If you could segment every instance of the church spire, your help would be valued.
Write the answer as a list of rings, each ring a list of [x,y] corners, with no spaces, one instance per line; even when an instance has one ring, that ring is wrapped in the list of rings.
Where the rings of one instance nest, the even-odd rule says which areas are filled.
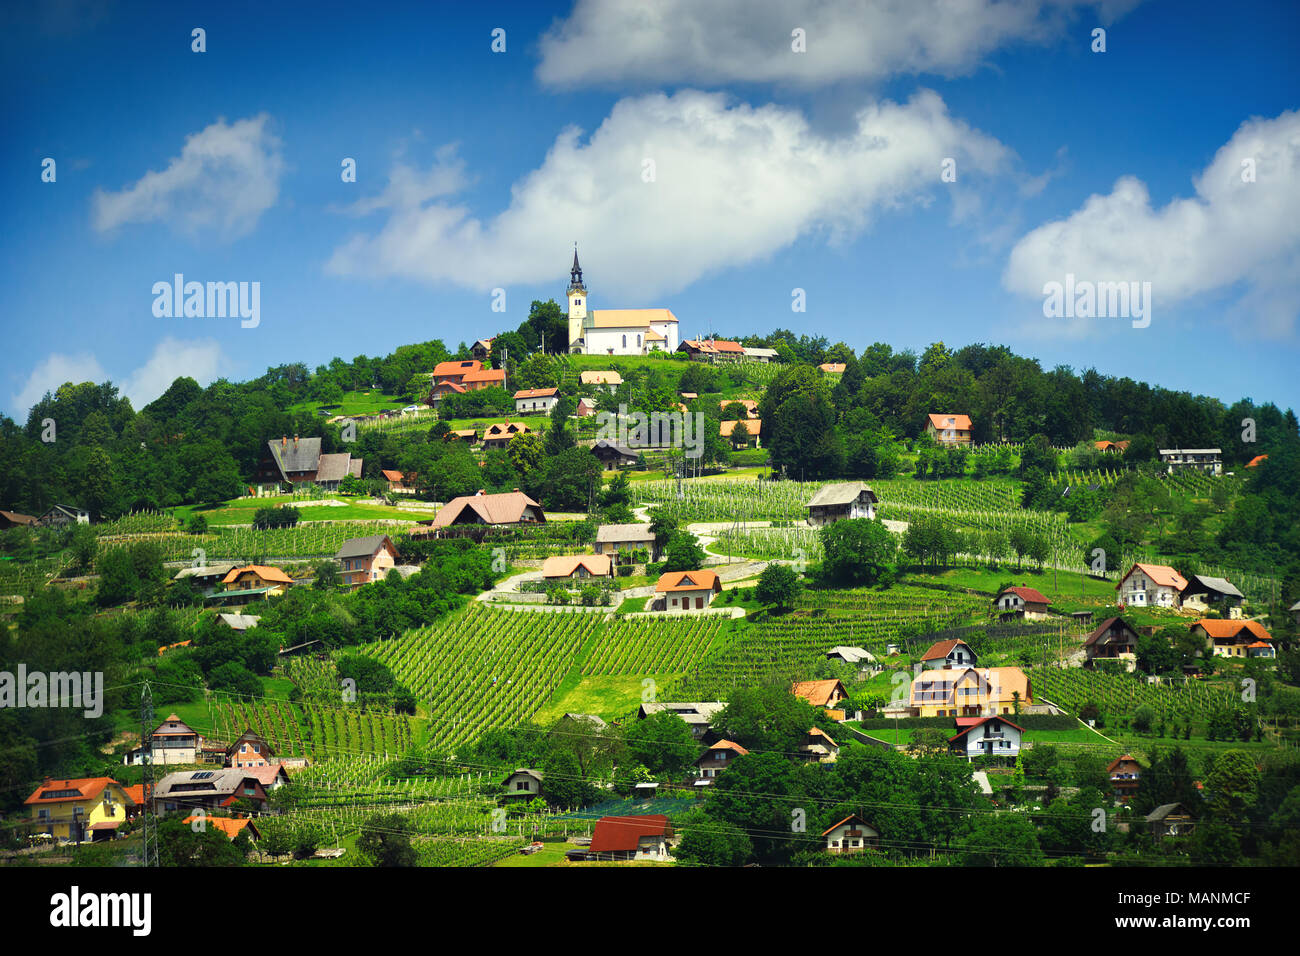
[[[579,264],[577,248],[577,243],[575,242],[574,256],[571,271],[571,280],[568,289],[571,291],[581,291],[585,293],[585,287],[583,281],[581,268]]]

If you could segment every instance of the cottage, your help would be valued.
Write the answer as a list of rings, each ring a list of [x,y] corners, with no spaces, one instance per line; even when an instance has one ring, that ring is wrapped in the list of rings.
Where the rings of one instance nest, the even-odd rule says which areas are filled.
[[[1203,612],[1213,609],[1218,610],[1222,616],[1231,619],[1240,619],[1244,596],[1233,584],[1222,578],[1193,574],[1188,577],[1188,583],[1181,593],[1181,606]]]
[[[1121,454],[1128,449],[1129,441],[1118,441],[1102,440],[1093,442],[1095,449],[1107,454]]]
[[[725,361],[737,361],[744,360],[745,356],[744,348],[737,342],[710,338],[709,339],[686,340],[675,350],[685,354],[693,361],[705,361],[715,363]]]
[[[1194,830],[1195,822],[1188,808],[1180,803],[1169,803],[1157,807],[1144,818],[1150,828],[1152,835],[1157,838],[1187,836]]]
[[[543,775],[540,770],[519,768],[507,777],[503,783],[504,796],[511,798],[523,797],[532,798],[541,796],[543,792]]]
[[[673,832],[668,818],[661,814],[634,816],[604,816],[596,822],[586,859],[595,860],[642,860],[665,861],[669,859],[668,844]]]
[[[250,565],[231,569],[222,580],[224,590],[214,594],[208,599],[209,603],[225,606],[239,606],[255,600],[267,600],[271,597],[282,595],[293,583],[293,579],[280,569],[271,566]]]
[[[217,587],[231,570],[237,566],[233,563],[218,564],[184,568],[177,572],[173,581],[190,580],[201,593],[208,596],[216,592]]]
[[[545,523],[546,519],[540,504],[519,491],[497,494],[485,494],[481,489],[476,495],[457,497],[442,508],[431,522],[430,527],[436,530],[443,529],[456,525],[479,525],[506,526]]]
[[[460,440],[465,442],[470,445],[478,444],[480,441],[480,436],[477,430],[472,428],[466,429],[458,429],[450,430],[443,435],[443,440],[447,442]]]
[[[482,443],[485,450],[501,448],[506,448],[510,440],[517,435],[531,433],[531,429],[525,424],[521,422],[504,422],[491,424],[483,434]]]
[[[875,507],[879,499],[868,485],[862,482],[833,483],[822,487],[807,504],[809,525],[820,526],[840,520],[862,518],[875,519]]]
[[[246,767],[242,768],[248,775],[256,779],[268,793],[288,784],[290,780],[285,763],[281,761],[269,763],[261,766]]]
[[[544,580],[549,582],[572,581],[580,581],[591,578],[611,578],[613,574],[613,565],[610,555],[595,554],[589,555],[555,556],[547,557],[543,563],[542,573]]]
[[[56,504],[36,519],[36,524],[45,527],[63,527],[73,524],[90,524],[90,511],[74,505]]]
[[[432,385],[427,395],[427,401],[436,407],[447,395],[460,394],[465,394],[468,390],[458,382],[452,381],[445,381]]]
[[[957,718],[958,733],[948,739],[949,749],[970,759],[979,756],[996,756],[1013,758],[1020,753],[1023,732],[1023,728],[1002,716]]]
[[[1138,791],[1142,768],[1140,764],[1128,753],[1117,758],[1108,765],[1107,770],[1112,790],[1120,801],[1127,802]]]
[[[762,421],[755,419],[741,421],[723,421],[719,423],[719,431],[720,437],[728,439],[733,447],[747,446],[752,442],[755,447],[762,448],[761,441]]]
[[[849,696],[843,683],[837,679],[796,682],[791,686],[791,693],[795,696],[803,699],[813,706],[825,709],[833,708]]]
[[[921,666],[926,669],[962,669],[977,665],[977,658],[972,648],[962,640],[954,639],[936,642],[920,658]]]
[[[972,441],[972,421],[968,415],[958,414],[932,414],[927,415],[926,433],[939,445],[969,446]]]
[[[159,781],[153,795],[155,813],[197,809],[227,809],[240,800],[251,802],[259,811],[267,805],[266,791],[259,780],[244,769],[231,769],[188,771],[169,774]]]
[[[255,472],[255,480],[259,493],[275,493],[281,484],[297,484],[317,481],[321,455],[321,440],[320,436],[300,438],[296,435],[291,439],[287,436],[268,440]]]
[[[698,758],[695,762],[698,779],[709,781],[718,776],[736,759],[749,753],[744,747],[732,741],[724,739],[715,743]]]
[[[822,835],[825,839],[827,851],[833,853],[851,853],[860,852],[869,847],[877,846],[879,842],[879,832],[855,813],[847,817],[823,831]]]
[[[573,414],[576,417],[589,417],[595,414],[597,407],[596,403],[592,399],[585,397],[581,397],[577,400]]]
[[[1159,449],[1159,456],[1169,475],[1179,471],[1196,470],[1217,476],[1222,474],[1221,448],[1185,449],[1173,449]]]
[[[15,527],[29,527],[37,525],[39,518],[11,511],[0,510],[0,530],[5,530]]]
[[[380,472],[388,484],[388,489],[391,494],[413,494],[415,490],[415,474],[408,475],[399,470],[391,469],[384,469]]]
[[[613,394],[617,387],[624,383],[619,372],[612,370],[589,370],[579,373],[579,385],[598,387]]]
[[[549,414],[559,400],[559,388],[538,388],[516,391],[513,396],[516,413]]]
[[[47,834],[55,840],[68,840],[79,843],[88,840],[111,839],[127,818],[127,810],[135,805],[119,782],[108,777],[57,779],[47,778],[24,802],[29,814],[30,832]]]
[[[837,759],[840,751],[840,747],[831,736],[819,727],[814,726],[808,731],[803,742],[799,747],[799,753],[810,761],[815,761],[823,763],[834,763]]]
[[[637,716],[640,720],[661,712],[670,712],[681,718],[690,728],[695,739],[702,739],[709,733],[711,721],[727,704],[720,702],[672,702],[668,703],[649,702],[640,704]]]
[[[599,439],[591,448],[592,454],[608,469],[622,467],[634,467],[639,463],[640,459],[639,453],[633,449],[605,439]]]
[[[494,338],[476,340],[470,348],[471,354],[475,359],[481,362],[485,362],[489,360],[491,353],[492,345]]]
[[[1120,593],[1117,603],[1121,607],[1147,607],[1152,606],[1175,608],[1181,605],[1181,594],[1189,584],[1173,567],[1136,562],[1115,587]]]
[[[626,524],[607,524],[599,527],[593,549],[595,554],[609,554],[617,559],[626,558],[637,551],[644,551],[651,561],[659,561],[659,550],[655,543],[655,537],[649,523],[630,523]]]
[[[1087,662],[1091,663],[1097,660],[1123,659],[1135,662],[1138,639],[1138,635],[1134,628],[1121,617],[1112,617],[1104,620],[1085,638],[1084,647]]]
[[[354,458],[348,453],[336,453],[334,454],[322,454],[318,461],[315,484],[325,491],[334,492],[338,490],[343,480],[348,477],[361,478],[363,459]]]
[[[779,354],[777,350],[769,348],[759,347],[743,347],[742,350],[746,359],[757,362],[761,364],[767,364],[779,360]]]
[[[1019,618],[1030,620],[1050,618],[1048,611],[1049,599],[1039,591],[1029,587],[1019,586],[1003,589],[994,599],[995,606],[1002,619]]]
[[[1023,708],[1032,705],[1032,690],[1030,682],[1022,670],[1016,667],[966,668],[924,670],[911,683],[908,710],[921,717],[947,717],[1000,715],[1013,714],[1017,707]]]
[[[342,584],[347,587],[355,589],[365,584],[383,579],[397,563],[398,552],[390,537],[384,533],[346,540],[333,557],[340,564]]]
[[[1214,656],[1227,657],[1272,657],[1273,653],[1260,653],[1259,643],[1271,650],[1273,638],[1263,626],[1254,620],[1237,620],[1203,619],[1188,625],[1192,632],[1205,641],[1207,650]],[[1248,652],[1253,645],[1255,653]]]
[[[722,591],[721,583],[716,572],[706,570],[690,571],[668,572],[660,576],[655,589],[657,595],[662,594],[664,598],[664,610],[701,610],[710,606],[714,595]]]
[[[239,819],[205,814],[202,818],[192,815],[185,818],[184,823],[189,825],[201,820],[200,826],[210,825],[233,841],[242,833],[247,835],[252,842],[256,842],[261,838],[261,834],[252,820],[248,819]]]
[[[827,651],[826,655],[828,659],[841,661],[845,663],[862,666],[875,663],[876,658],[863,648],[850,646],[836,646]]]

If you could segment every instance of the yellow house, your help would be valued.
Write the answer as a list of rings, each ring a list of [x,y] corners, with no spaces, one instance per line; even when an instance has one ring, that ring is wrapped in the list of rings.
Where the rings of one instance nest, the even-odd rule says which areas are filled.
[[[127,818],[127,808],[135,804],[120,783],[107,777],[54,780],[47,778],[24,803],[30,809],[31,833],[46,833],[55,838],[80,842],[90,839],[111,839]]]
[[[910,691],[909,706],[921,717],[951,717],[993,714],[1014,714],[1017,704],[1022,708],[1032,704],[1032,691],[1028,677],[1017,667],[978,668],[966,667],[922,671],[913,680]]]

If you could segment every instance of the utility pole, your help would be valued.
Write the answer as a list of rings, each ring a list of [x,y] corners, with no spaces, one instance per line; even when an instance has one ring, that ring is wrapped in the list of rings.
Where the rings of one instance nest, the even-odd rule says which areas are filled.
[[[142,794],[145,804],[142,819],[142,865],[146,867],[160,867],[159,856],[157,822],[153,810],[153,771],[152,735],[154,716],[154,711],[150,683],[145,681],[142,688],[140,710],[142,741],[143,781]]]

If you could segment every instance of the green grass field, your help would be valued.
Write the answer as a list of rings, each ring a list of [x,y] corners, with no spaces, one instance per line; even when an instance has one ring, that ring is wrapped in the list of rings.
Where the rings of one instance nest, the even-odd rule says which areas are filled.
[[[336,495],[325,495],[321,501],[342,501],[342,505],[310,504],[298,508],[302,521],[386,520],[391,519],[417,521],[431,516],[434,512],[432,503],[424,503],[428,508],[429,514],[379,505],[362,503],[355,498]],[[174,515],[184,523],[194,513],[202,514],[210,526],[250,525],[257,510],[299,500],[288,495],[260,498],[243,498],[231,500],[212,507],[191,505],[174,508]]]

